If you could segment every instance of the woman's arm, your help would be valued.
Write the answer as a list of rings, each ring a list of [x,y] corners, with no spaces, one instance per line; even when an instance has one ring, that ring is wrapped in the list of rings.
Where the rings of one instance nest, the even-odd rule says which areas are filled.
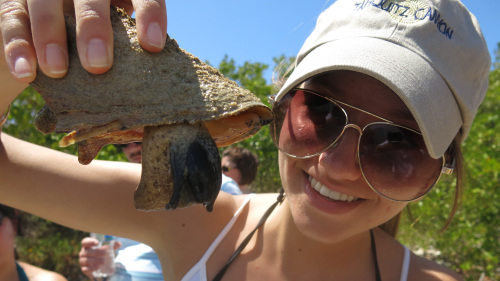
[[[133,192],[140,178],[140,165],[128,163],[103,161],[95,161],[89,165],[81,165],[74,156],[31,144],[2,133],[0,147],[0,197],[1,202],[74,228],[85,230],[98,230],[105,233],[116,232],[108,221],[114,221],[118,224],[123,225],[129,220],[134,220],[143,213],[135,211],[133,204]]]
[[[45,218],[60,224],[85,231],[104,233],[129,238],[147,243],[166,255],[182,256],[193,251],[204,251],[229,219],[241,202],[226,194],[220,195],[215,205],[213,213],[208,213],[201,205],[172,211],[141,212],[134,208],[133,193],[140,179],[141,166],[136,164],[94,160],[90,165],[80,165],[76,157],[28,143],[5,134],[0,134],[0,202]],[[43,20],[58,18],[49,16],[58,9],[40,9],[30,10],[29,16],[22,3],[27,1],[9,1],[13,5],[18,5],[20,9],[9,10],[5,0],[0,0],[0,28],[5,46],[5,55],[0,61],[0,113],[4,110],[29,82],[33,80],[35,76],[17,75],[14,62],[21,57],[36,65],[37,60],[43,71],[47,71],[39,54],[45,54],[43,46],[51,42],[62,42],[59,37],[61,32],[55,34],[49,30],[59,30],[56,22],[43,22]],[[135,0],[138,34],[145,40],[155,36],[156,32],[149,30],[148,25],[158,22],[164,31],[163,21],[166,17],[163,1]],[[98,18],[80,19],[80,35],[105,30]],[[82,6],[75,5],[75,14],[83,13]],[[30,30],[30,21],[35,21],[36,29]],[[91,23],[100,27],[97,31],[91,28]],[[94,10],[99,15],[98,7],[86,7]],[[31,36],[31,32],[44,36]],[[101,34],[105,40],[111,39]],[[164,8],[159,10],[156,4]],[[44,18],[40,13],[46,13]],[[33,65],[24,69],[29,70]]]
[[[2,133],[0,145],[0,202],[69,227],[85,231],[103,233],[124,237],[143,242],[153,247],[160,257],[173,263],[169,266],[177,267],[185,270],[200,257],[230,219],[242,201],[242,197],[235,197],[220,191],[212,213],[208,213],[202,205],[193,206],[172,211],[161,211],[145,212],[135,210],[134,205],[133,193],[139,181],[141,170],[139,164],[94,160],[90,165],[81,165],[75,156],[70,155],[28,143]]]
[[[65,225],[79,229],[107,233],[128,232],[129,237],[135,235],[132,221],[146,224],[147,220],[139,219],[147,213],[137,212],[133,206],[133,192],[140,177],[140,165],[100,161],[88,166],[81,166],[75,157],[30,144],[0,133],[0,201]],[[29,8],[25,1],[8,1],[0,0],[0,86],[0,114],[4,113],[8,106],[25,87],[35,78],[34,71],[38,62],[42,71],[53,77],[60,77],[61,72],[55,75],[47,64],[47,46],[51,44],[59,44],[63,53],[67,53],[65,46],[65,34],[62,10],[63,0],[51,0],[52,6],[45,1],[30,1]],[[164,8],[164,1],[140,1],[133,1],[137,9],[138,33],[142,44],[150,51],[160,51],[162,46],[150,47],[147,40],[161,41],[166,28],[166,12]],[[93,5],[83,5],[84,1],[74,1],[74,11],[79,17],[79,41],[84,42],[87,37],[97,36],[112,44],[112,35],[106,30],[112,27],[103,25],[109,18],[109,4],[99,5],[95,0]],[[147,33],[143,26],[160,21],[163,31],[158,34]],[[95,68],[87,66],[89,71],[96,73],[102,72],[103,68]],[[134,10],[130,2],[123,5],[130,13]],[[66,10],[73,5],[72,1],[65,1],[64,6]],[[52,57],[59,66],[64,57]],[[61,63],[67,67],[67,60]],[[85,14],[94,16],[85,18]],[[160,37],[155,39],[151,37],[156,35]],[[132,231],[126,230],[129,225]]]

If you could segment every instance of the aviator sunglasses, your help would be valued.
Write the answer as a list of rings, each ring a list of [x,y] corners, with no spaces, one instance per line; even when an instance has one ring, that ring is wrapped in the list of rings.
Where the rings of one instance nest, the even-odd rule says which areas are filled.
[[[449,174],[453,173],[453,165],[447,165],[444,156],[436,160],[429,155],[421,133],[408,127],[396,124],[388,120],[364,110],[323,95],[314,91],[298,88],[294,88],[284,95],[280,101],[276,101],[271,96],[270,101],[273,106],[274,120],[271,124],[271,135],[275,144],[281,152],[289,156],[302,159],[314,157],[337,145],[346,129],[351,128],[356,129],[360,134],[357,145],[357,151],[356,155],[362,175],[370,187],[378,194],[390,200],[404,202],[417,200],[429,192],[439,179],[442,173]],[[381,120],[367,124],[362,129],[357,125],[349,123],[348,115],[342,106],[357,110]]]
[[[223,166],[221,167],[223,172],[227,172],[231,170],[238,168],[236,167]]]

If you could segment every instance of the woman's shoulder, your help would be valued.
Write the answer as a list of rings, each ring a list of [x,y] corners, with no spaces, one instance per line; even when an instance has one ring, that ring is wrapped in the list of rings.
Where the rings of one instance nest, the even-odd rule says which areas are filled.
[[[410,267],[408,277],[408,281],[417,281],[421,280],[438,281],[463,281],[463,279],[460,275],[448,268],[433,261],[427,259],[418,255],[411,253]]]
[[[24,262],[18,262],[18,263],[22,268],[25,272],[28,278],[28,280],[33,281],[68,281],[65,277],[58,273],[41,268]]]
[[[226,194],[222,191],[217,200],[213,211],[221,211],[232,215],[236,212],[241,208],[245,208],[247,205],[249,210],[253,213],[253,212],[263,208],[267,208],[277,200],[278,193],[266,193],[234,195]],[[220,210],[215,209],[220,207]]]
[[[224,240],[232,240],[233,238],[246,230],[247,223],[253,222],[252,213],[264,208],[267,202],[271,201],[272,196],[256,194],[254,195],[231,195],[224,192],[220,192],[217,198],[212,212],[207,212],[203,206],[198,205],[176,210],[172,212],[162,212],[164,216],[169,216],[168,225],[164,226],[167,231],[160,231],[162,239],[159,245],[153,247],[159,256],[165,255],[176,257],[169,266],[176,269],[172,274],[182,277],[206,252],[215,240],[236,214],[235,220]]]
[[[405,269],[405,265],[404,264],[406,247],[390,235],[379,229],[375,233],[375,239],[378,251],[379,247],[381,250],[377,252],[379,259],[379,263],[383,279],[384,280],[399,280],[400,277]],[[407,281],[418,281],[422,280],[431,281],[462,281],[463,279],[456,273],[444,266],[420,256],[408,250],[409,252],[409,257]]]

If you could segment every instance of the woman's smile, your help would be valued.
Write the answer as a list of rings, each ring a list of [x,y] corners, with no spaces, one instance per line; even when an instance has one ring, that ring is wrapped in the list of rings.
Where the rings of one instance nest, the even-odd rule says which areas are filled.
[[[342,214],[347,213],[355,209],[367,200],[362,198],[336,190],[329,188],[326,185],[310,175],[304,174],[307,179],[304,182],[304,191],[311,205],[325,213],[334,214]]]
[[[358,198],[350,195],[341,193],[330,189],[309,175],[308,178],[310,184],[313,188],[315,190],[318,192],[323,196],[332,200],[346,202],[350,202],[358,200]]]

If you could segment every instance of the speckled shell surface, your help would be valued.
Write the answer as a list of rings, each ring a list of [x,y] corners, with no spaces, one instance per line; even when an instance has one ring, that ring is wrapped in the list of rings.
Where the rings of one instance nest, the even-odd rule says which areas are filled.
[[[121,10],[112,8],[111,16],[114,35],[114,61],[112,69],[104,74],[98,75],[90,74],[82,68],[77,53],[75,39],[75,20],[70,17],[66,18],[70,64],[69,72],[65,77],[58,79],[49,78],[39,71],[36,79],[32,84],[44,98],[49,110],[42,111],[35,122],[38,129],[45,133],[54,132],[60,133],[89,128],[113,123],[113,131],[154,125],[205,121],[223,118],[250,110],[259,116],[261,125],[269,123],[272,117],[270,110],[254,95],[219,73],[217,69],[207,65],[194,56],[179,48],[175,40],[168,38],[165,49],[159,53],[150,53],[142,49],[137,40],[134,20],[124,14]]]

